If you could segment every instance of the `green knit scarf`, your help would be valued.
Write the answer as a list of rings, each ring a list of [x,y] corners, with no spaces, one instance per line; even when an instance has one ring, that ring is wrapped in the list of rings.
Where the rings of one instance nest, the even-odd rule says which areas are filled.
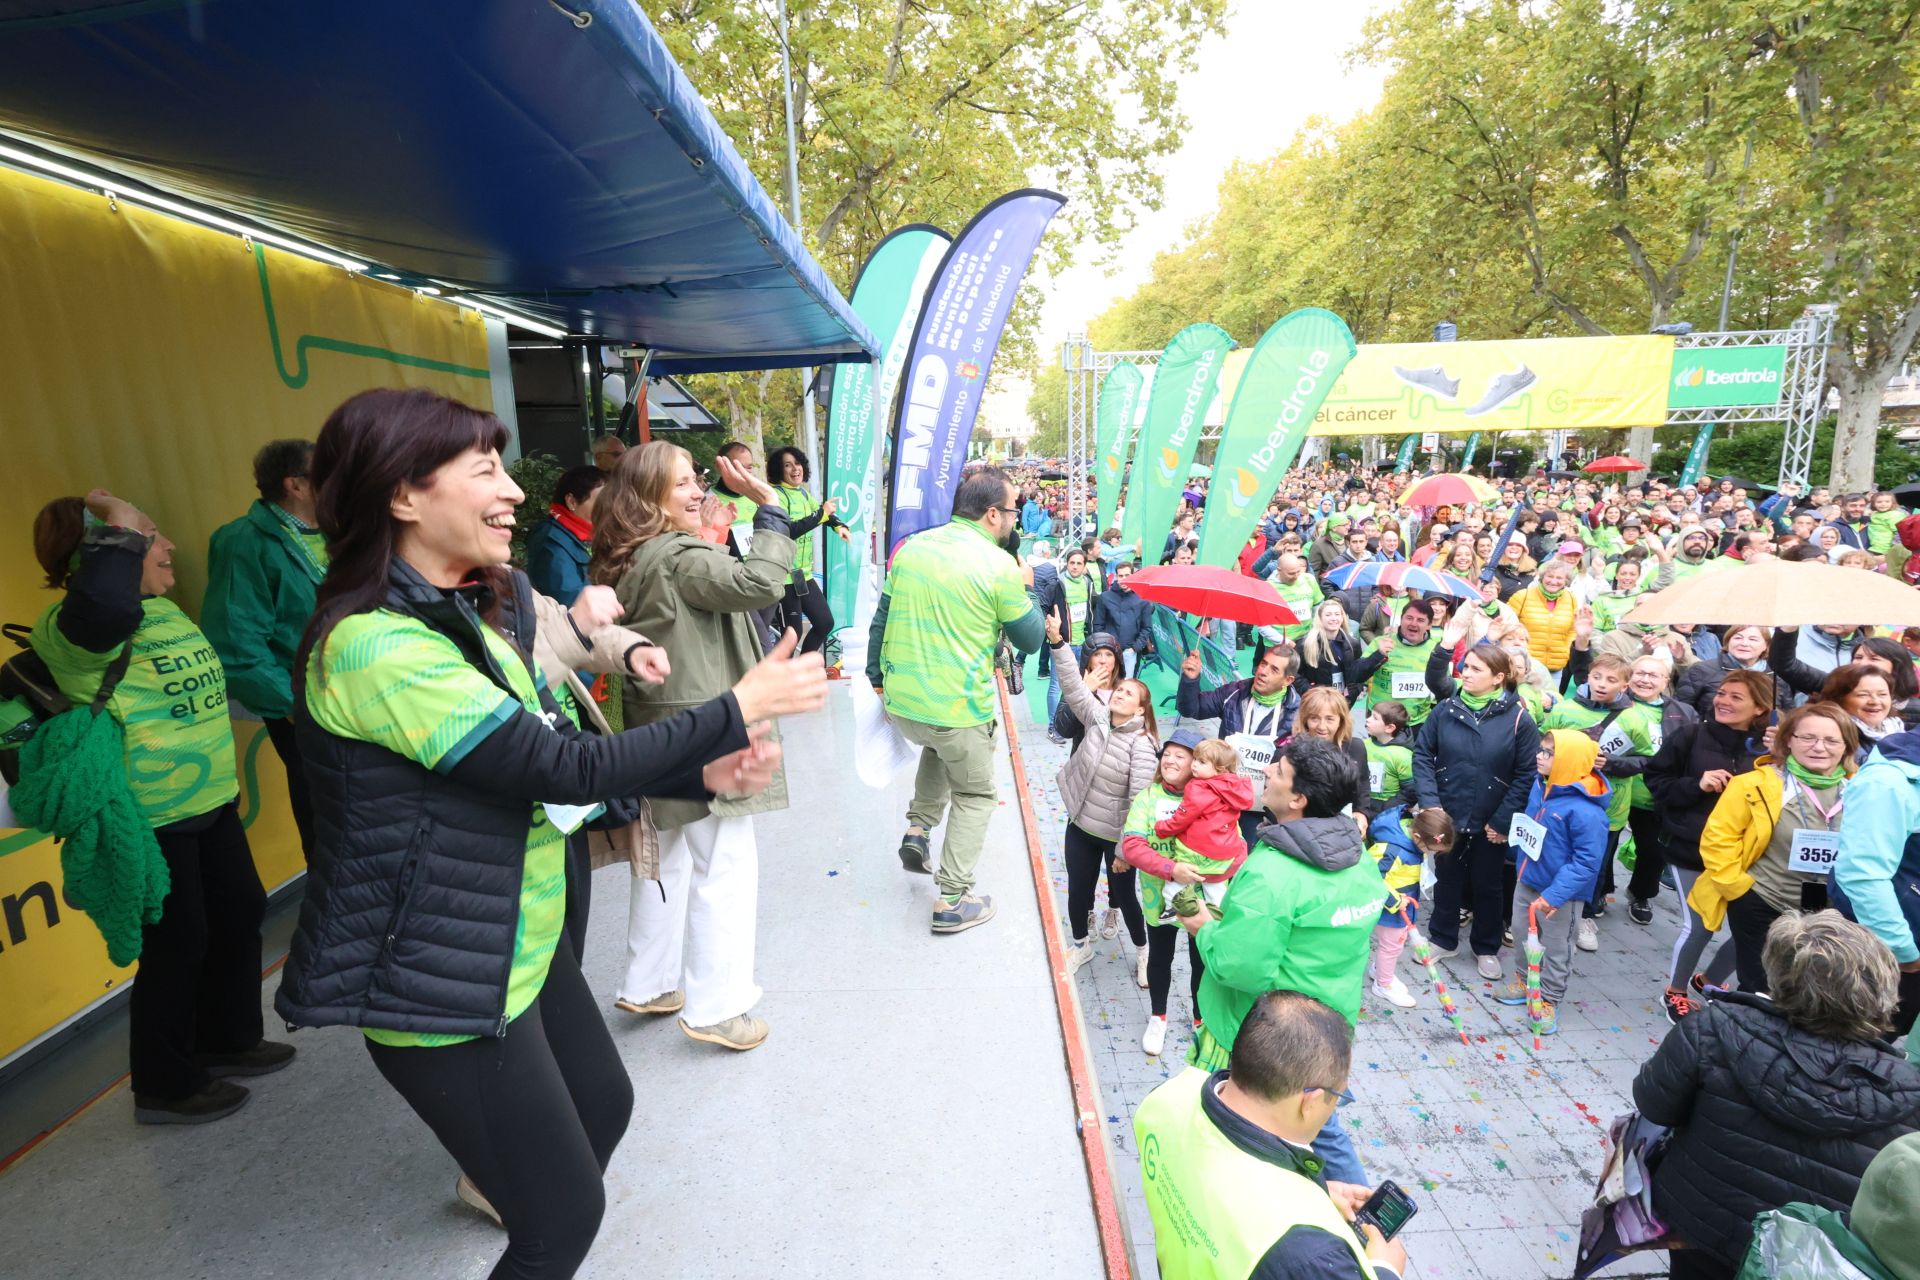
[[[82,706],[57,715],[38,728],[21,749],[21,780],[10,792],[11,805],[22,820],[59,838],[65,897],[92,919],[104,938],[111,963],[122,968],[140,957],[143,925],[158,923],[171,878],[155,837],[132,793],[126,771],[123,729],[113,717]]]
[[[1497,696],[1498,690],[1491,690],[1481,694],[1474,694],[1467,691],[1464,687],[1460,687],[1457,692],[1460,699],[1473,710],[1478,711],[1485,709]]]
[[[1810,789],[1825,790],[1840,784],[1845,778],[1843,766],[1836,765],[1832,770],[1824,774],[1812,772],[1803,766],[1796,760],[1789,756],[1785,762],[1786,771]]]

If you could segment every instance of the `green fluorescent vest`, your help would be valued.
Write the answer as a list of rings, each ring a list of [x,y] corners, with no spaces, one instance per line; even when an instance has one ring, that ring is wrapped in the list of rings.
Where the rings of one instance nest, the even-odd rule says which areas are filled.
[[[1134,1127],[1146,1198],[1154,1226],[1157,1253],[1162,1280],[1245,1280],[1274,1243],[1296,1226],[1317,1226],[1349,1244],[1356,1261],[1356,1277],[1372,1277],[1373,1270],[1351,1229],[1324,1190],[1309,1178],[1248,1154],[1235,1145],[1204,1112],[1201,1099],[1210,1075],[1191,1067],[1152,1091],[1136,1111]]]

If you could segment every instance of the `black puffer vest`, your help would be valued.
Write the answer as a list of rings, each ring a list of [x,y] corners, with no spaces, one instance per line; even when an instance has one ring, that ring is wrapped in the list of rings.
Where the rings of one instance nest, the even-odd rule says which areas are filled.
[[[527,800],[456,782],[380,746],[332,735],[313,722],[302,679],[296,689],[294,720],[313,800],[315,835],[304,901],[274,1007],[290,1026],[350,1025],[408,1032],[502,1036],[531,807]],[[443,593],[396,558],[383,608],[418,619],[452,640],[471,664],[510,694],[511,685],[482,639],[485,587]],[[525,655],[534,651],[535,617],[528,580],[513,572],[513,597],[501,606],[501,629]]]

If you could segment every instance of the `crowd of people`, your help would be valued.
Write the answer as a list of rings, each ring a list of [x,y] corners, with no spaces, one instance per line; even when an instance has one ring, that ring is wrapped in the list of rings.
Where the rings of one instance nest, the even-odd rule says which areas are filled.
[[[282,760],[309,875],[273,1008],[291,1027],[359,1027],[375,1070],[419,1116],[460,1168],[455,1193],[506,1228],[496,1276],[571,1276],[593,1243],[604,1207],[603,1173],[630,1120],[634,1092],[597,997],[581,973],[592,866],[632,865],[626,974],[610,1002],[630,1016],[673,1015],[689,1038],[743,1052],[767,1039],[754,972],[757,871],[752,815],[786,805],[775,720],[824,706],[828,678],[818,651],[829,625],[804,566],[805,535],[834,516],[804,496],[805,457],[777,451],[778,484],[757,475],[744,447],[729,446],[717,463],[725,494],[708,493],[685,451],[664,441],[613,451],[562,476],[520,571],[509,563],[523,495],[500,457],[508,432],[494,416],[426,391],[375,390],[347,399],[310,440],[273,441],[253,461],[259,500],[212,538],[201,623],[172,602],[174,545],[134,503],[104,490],[50,501],[34,520],[34,551],[57,597],[31,629],[31,655],[75,713],[48,715],[13,736],[16,810],[90,851],[89,878],[108,890],[87,905],[117,961],[141,963],[131,996],[130,1060],[137,1121],[197,1125],[231,1116],[250,1099],[241,1079],[288,1068],[295,1048],[265,1037],[260,996],[265,896],[238,813],[232,701],[259,718]],[[584,680],[620,674],[625,728],[613,732]],[[812,625],[809,637],[767,635],[781,618]]]
[[[1920,1010],[1920,631],[1857,618],[1714,627],[1630,622],[1642,597],[1702,573],[1739,573],[1773,556],[1911,577],[1920,524],[1877,496],[1530,477],[1458,510],[1403,511],[1397,482],[1334,471],[1290,471],[1235,567],[1268,583],[1297,621],[1255,627],[1197,618],[1194,633],[1252,674],[1213,680],[1198,645],[1164,653],[1152,606],[1129,587],[1145,548],[1047,507],[1032,479],[977,465],[957,485],[952,519],[897,548],[871,621],[866,675],[919,762],[897,855],[905,873],[932,877],[931,932],[958,935],[995,917],[977,879],[997,795],[998,673],[1038,653],[1067,812],[1068,973],[1125,928],[1150,1006],[1140,1045],[1164,1053],[1179,939],[1189,958],[1190,1063],[1135,1116],[1163,1266],[1178,1275],[1195,1249],[1259,1276],[1398,1276],[1406,1251],[1369,1213],[1365,1171],[1339,1117],[1362,1007],[1428,1000],[1399,961],[1416,929],[1442,964],[1484,980],[1549,1036],[1625,880],[1625,927],[1668,930],[1673,958],[1659,998],[1674,1028],[1634,1085],[1643,1115],[1674,1132],[1653,1200],[1676,1234],[1675,1275],[1732,1276],[1759,1215],[1794,1201],[1844,1209],[1877,1151],[1920,1126],[1920,1070],[1891,1047]],[[359,1027],[373,1065],[459,1165],[457,1195],[506,1227],[497,1276],[569,1276],[590,1248],[604,1207],[603,1174],[632,1112],[633,1089],[581,967],[592,868],[621,861],[634,869],[616,1017],[673,1016],[691,1039],[742,1052],[768,1039],[753,968],[758,879],[754,816],[787,805],[776,719],[824,704],[823,644],[834,626],[811,568],[814,534],[848,536],[797,450],[721,449],[710,484],[675,445],[609,446],[562,476],[516,570],[512,547],[523,495],[500,459],[507,433],[493,416],[425,391],[367,391],[340,405],[312,441],[276,440],[254,459],[258,502],[213,536],[201,622],[170,601],[173,544],[135,504],[102,490],[49,502],[34,521],[34,552],[58,596],[31,631],[32,651],[68,703],[107,710],[121,769],[52,768],[53,716],[20,747],[16,805],[40,803],[56,835],[100,842],[127,909],[94,912],[111,946],[137,955],[130,1048],[136,1117],[144,1123],[212,1122],[246,1104],[245,1078],[287,1068],[294,1048],[265,1037],[258,994],[265,899],[239,818],[230,699],[260,718],[282,761],[310,874],[274,1008],[289,1025]],[[1376,562],[1432,565],[1455,575],[1447,592],[1362,585],[1340,570]],[[1194,481],[1153,560],[1193,564],[1208,486]],[[1144,667],[1177,674],[1172,731],[1164,736]],[[617,732],[588,686],[619,675]],[[116,835],[60,828],[102,811],[123,816]],[[1542,946],[1537,987],[1514,954],[1526,934]]]
[[[1151,1003],[1141,1047],[1158,1056],[1165,1047],[1174,944],[1184,931],[1192,969],[1190,1066],[1142,1104],[1135,1121],[1163,1268],[1173,1274],[1398,1275],[1406,1254],[1354,1211],[1369,1191],[1337,1114],[1359,1012],[1368,999],[1407,1009],[1431,999],[1398,963],[1411,929],[1425,931],[1439,964],[1526,1012],[1537,1034],[1550,1035],[1609,914],[1671,937],[1671,966],[1657,997],[1674,1029],[1634,1086],[1644,1116],[1674,1131],[1652,1198],[1673,1229],[1675,1276],[1732,1277],[1746,1253],[1755,1216],[1794,1200],[1844,1210],[1877,1150],[1920,1125],[1920,1070],[1891,1047],[1920,1009],[1920,628],[1832,616],[1779,625],[1651,625],[1627,620],[1643,597],[1704,573],[1739,573],[1775,557],[1863,569],[1911,582],[1920,524],[1887,494],[1751,493],[1729,479],[1692,485],[1541,476],[1496,483],[1494,500],[1426,511],[1397,505],[1406,480],[1299,469],[1288,474],[1234,567],[1268,583],[1299,621],[1239,628],[1199,625],[1226,652],[1250,646],[1251,677],[1212,683],[1200,656],[1122,645],[1103,605],[1143,563],[1192,564],[1206,516],[1206,480],[1192,481],[1170,532],[1127,547],[1030,487],[1018,498],[1052,672],[1076,724],[1048,726],[1072,751],[1059,783],[1067,808],[1069,971],[1089,962],[1098,877],[1108,879],[1108,938],[1124,920]],[[1122,675],[1150,657],[1177,669],[1176,723],[1153,760],[1154,710]],[[1408,591],[1338,571],[1374,562],[1420,564],[1454,576],[1447,592]],[[1235,1257],[1227,1272],[1194,1270],[1190,1250]],[[1542,950],[1532,990],[1519,944],[1532,933]],[[1710,1179],[1701,1171],[1731,1158],[1742,1173]],[[1306,1197],[1278,1169],[1325,1189]]]

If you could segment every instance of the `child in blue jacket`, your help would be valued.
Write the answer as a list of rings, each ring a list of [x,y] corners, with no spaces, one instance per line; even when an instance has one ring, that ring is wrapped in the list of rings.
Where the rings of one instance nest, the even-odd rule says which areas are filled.
[[[1370,969],[1373,994],[1400,1008],[1413,1008],[1417,1001],[1395,971],[1406,942],[1408,923],[1418,918],[1422,869],[1428,857],[1446,854],[1452,850],[1457,836],[1452,819],[1438,806],[1414,812],[1410,806],[1394,806],[1376,815],[1370,826],[1368,852],[1375,859],[1389,891],[1373,936],[1373,957]]]
[[[1511,928],[1516,939],[1524,938],[1528,929],[1528,908],[1535,903],[1543,954],[1539,987],[1546,1007],[1542,1035],[1557,1031],[1556,1006],[1564,999],[1574,957],[1577,910],[1563,910],[1568,904],[1582,904],[1591,896],[1609,841],[1607,809],[1611,798],[1611,785],[1594,771],[1599,747],[1587,734],[1566,728],[1542,733],[1536,761],[1538,775],[1522,818],[1516,820],[1516,829],[1537,823],[1538,854],[1528,851],[1523,840],[1513,839],[1519,871],[1511,912]],[[1496,998],[1503,1004],[1522,1005],[1527,1002],[1526,981],[1519,974]]]

